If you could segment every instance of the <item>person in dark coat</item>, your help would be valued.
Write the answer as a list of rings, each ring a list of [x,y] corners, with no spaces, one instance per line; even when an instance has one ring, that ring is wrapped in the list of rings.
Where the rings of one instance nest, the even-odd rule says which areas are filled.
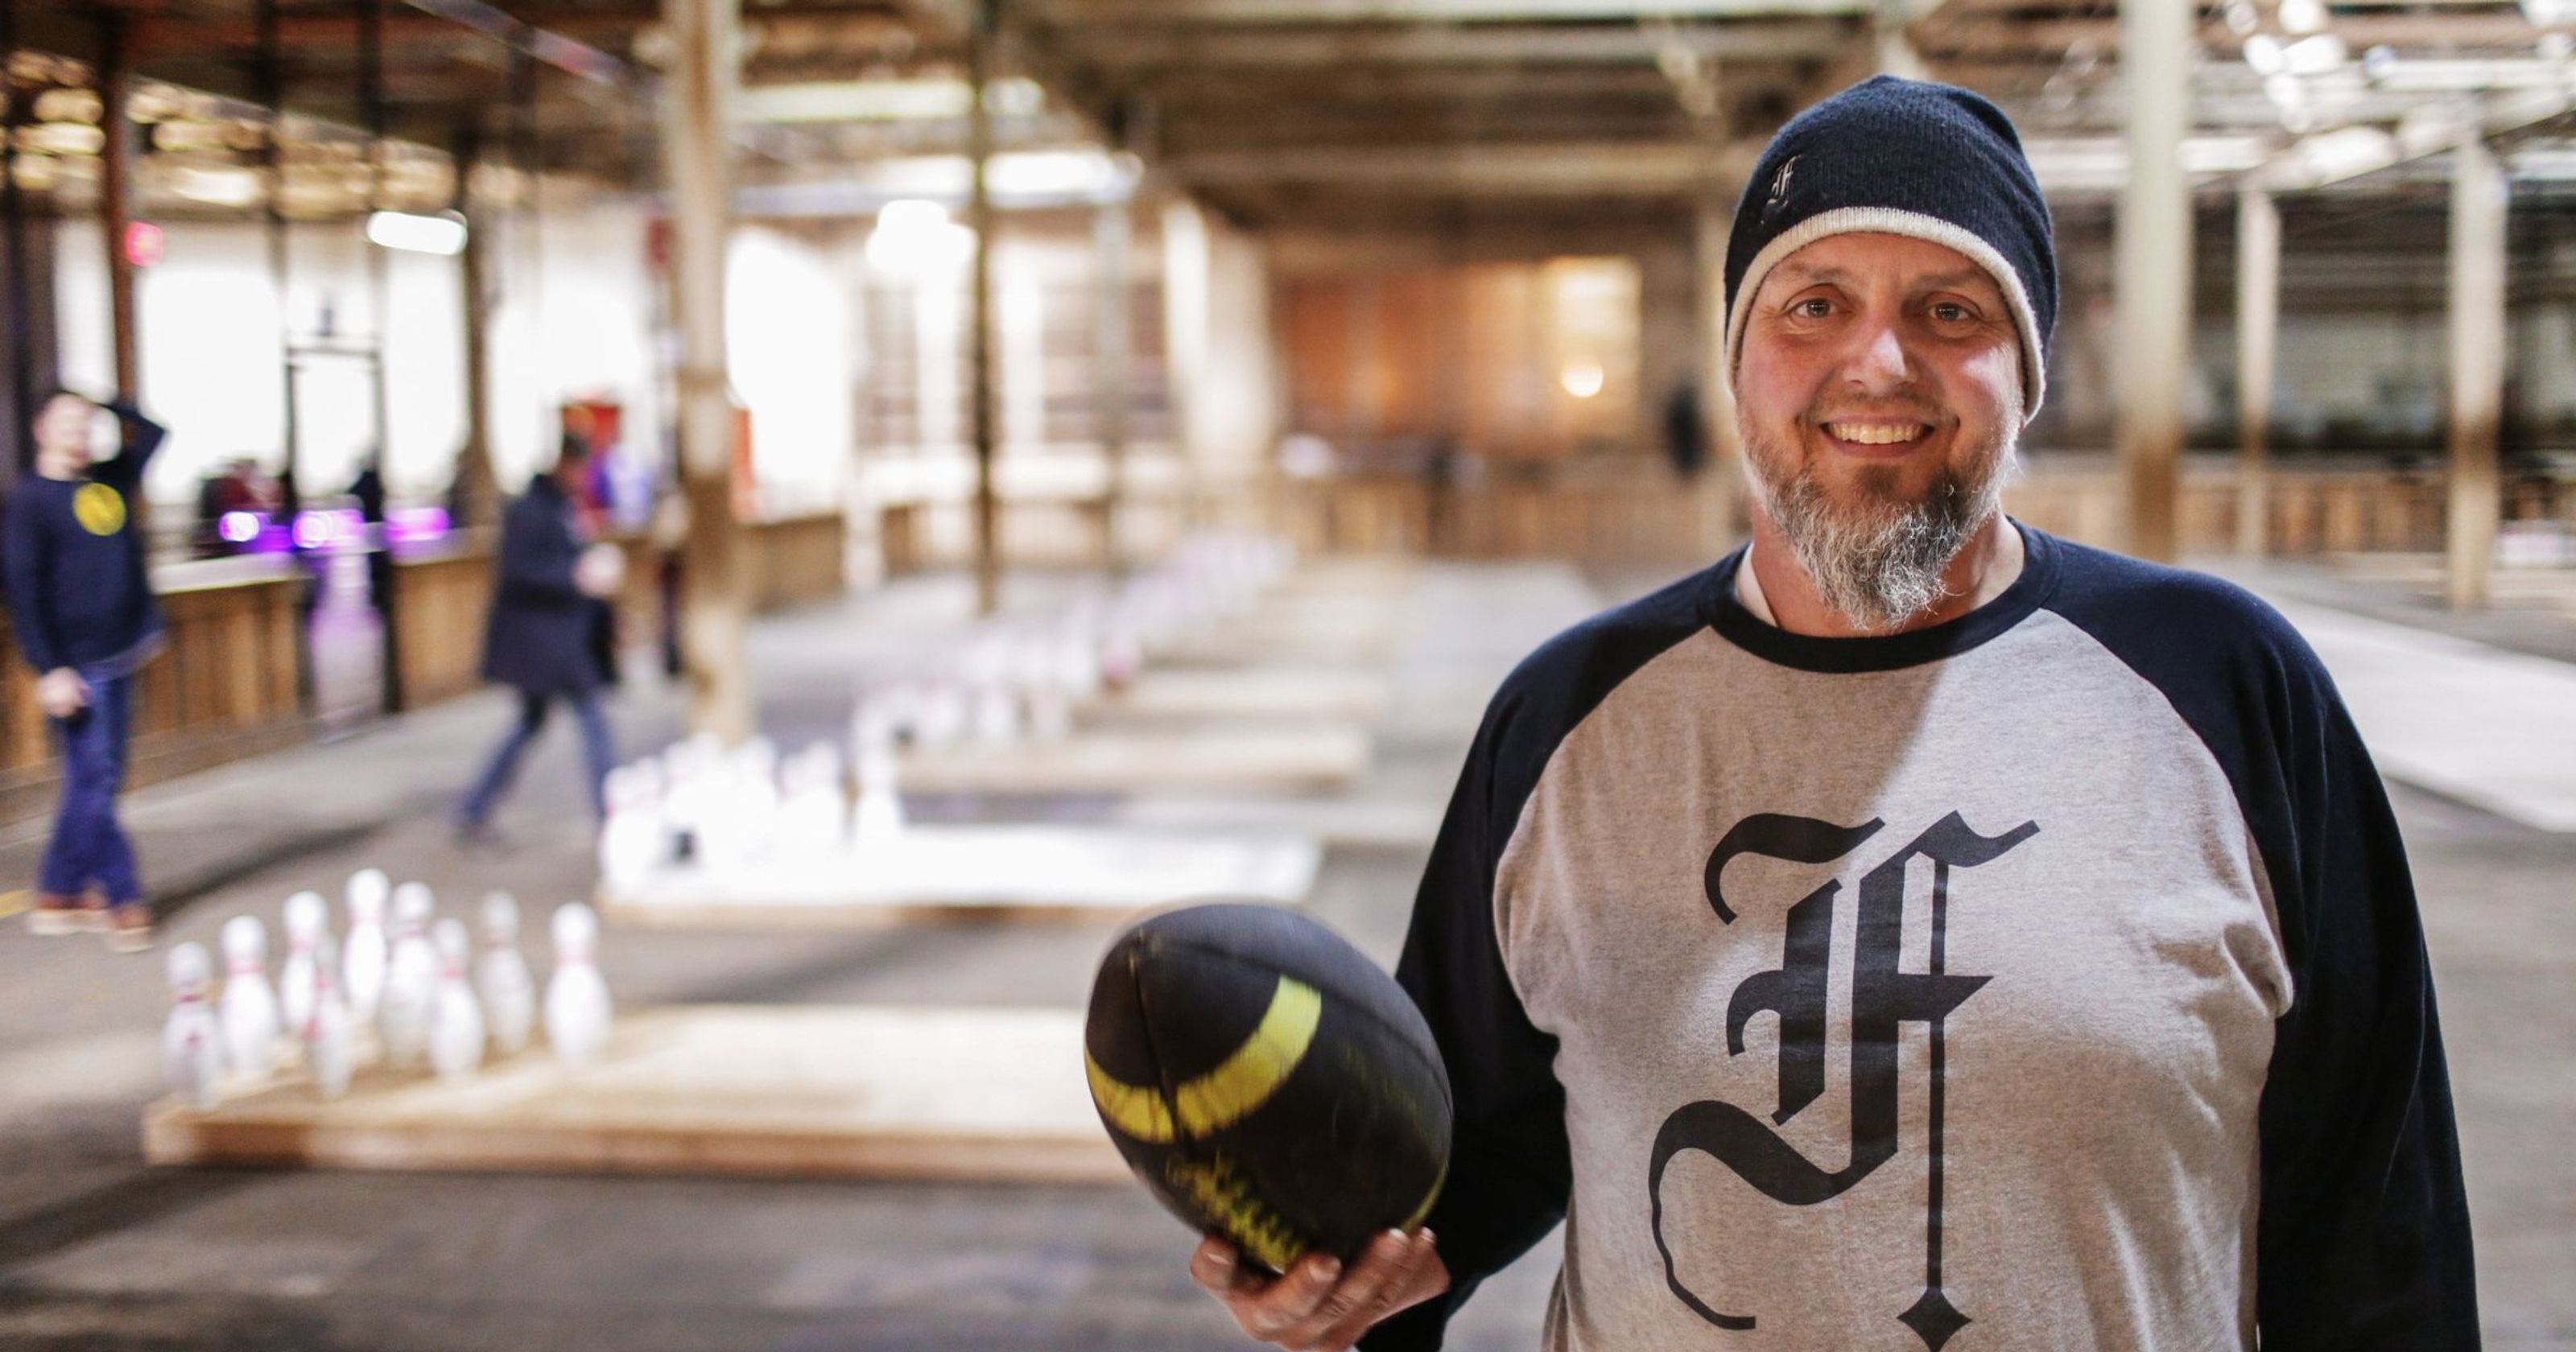
[[[125,774],[133,675],[159,648],[165,627],[137,529],[143,472],[167,431],[126,402],[107,405],[119,420],[121,449],[113,459],[93,463],[90,438],[98,405],[76,392],[55,391],[38,406],[36,476],[19,483],[8,501],[5,528],[5,574],[13,631],[23,659],[38,673],[37,695],[62,757],[61,804],[40,872],[29,928],[40,935],[104,928],[113,947],[132,952],[149,946],[153,927],[130,843],[116,819],[116,801]],[[106,905],[93,905],[93,887]]]
[[[615,547],[587,543],[577,519],[576,494],[587,469],[584,447],[568,438],[553,470],[536,476],[505,514],[482,672],[484,679],[517,689],[520,716],[459,808],[459,835],[470,842],[488,839],[490,813],[513,779],[526,746],[541,732],[552,704],[559,699],[571,707],[582,735],[593,813],[603,816],[602,784],[614,762],[613,743],[600,698],[610,674],[596,636],[623,570]]]

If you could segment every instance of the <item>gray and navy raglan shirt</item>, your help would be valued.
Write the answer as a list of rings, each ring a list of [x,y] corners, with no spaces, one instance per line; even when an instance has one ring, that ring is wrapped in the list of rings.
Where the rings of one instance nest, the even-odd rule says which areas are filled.
[[[1454,1086],[1457,1130],[1449,1185],[1430,1219],[1453,1290],[1371,1333],[1369,1352],[1430,1348],[1473,1287],[1565,1221],[1565,1261],[1545,1323],[1549,1352],[1729,1349],[2293,1350],[2446,1352],[2478,1345],[2468,1221],[2426,951],[2399,833],[2375,770],[2319,661],[2280,616],[2231,584],[2065,543],[2024,528],[2024,572],[2002,595],[1952,622],[1892,636],[1829,640],[1777,630],[1743,609],[1732,584],[1743,555],[1561,634],[1522,664],[1491,702],[1434,849],[1398,974],[1435,1030]]]

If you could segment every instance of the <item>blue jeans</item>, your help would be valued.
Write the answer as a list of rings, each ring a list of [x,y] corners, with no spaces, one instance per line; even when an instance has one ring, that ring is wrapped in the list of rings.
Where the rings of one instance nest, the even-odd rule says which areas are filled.
[[[519,720],[505,737],[459,809],[460,820],[469,827],[481,827],[488,819],[492,809],[513,780],[526,747],[543,730],[552,700],[560,697],[572,706],[580,731],[588,773],[589,796],[595,817],[604,820],[603,782],[614,763],[612,739],[598,691],[566,692],[556,695],[521,690]]]
[[[95,883],[112,906],[137,902],[143,899],[133,851],[115,816],[116,799],[124,778],[130,723],[131,677],[86,669],[81,672],[89,687],[89,704],[68,718],[48,720],[62,758],[61,797],[53,833],[39,870],[39,888],[57,896],[77,897]]]

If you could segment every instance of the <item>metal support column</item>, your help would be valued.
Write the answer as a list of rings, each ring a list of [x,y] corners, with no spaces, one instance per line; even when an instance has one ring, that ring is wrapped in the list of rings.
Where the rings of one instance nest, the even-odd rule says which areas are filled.
[[[2448,299],[2448,353],[2450,373],[2450,463],[2447,534],[2447,595],[2452,609],[2475,609],[2487,605],[2501,507],[2497,447],[2506,359],[2506,290],[2509,181],[2506,172],[2474,126],[2465,132],[2455,158],[2450,220]]]
[[[2235,537],[2238,554],[2257,558],[2269,552],[2268,449],[2277,349],[2280,260],[2280,227],[2277,203],[2267,190],[2247,186],[2239,194],[2237,245],[2237,326],[2238,412],[2241,454]]]
[[[2122,0],[2120,15],[2121,75],[2126,85],[2128,176],[2119,201],[2115,247],[2115,298],[2122,365],[2117,447],[2128,499],[2127,550],[2146,559],[2171,560],[2178,553],[2177,498],[2191,307],[2192,207],[2180,156],[2190,102],[2188,75],[2194,9],[2182,0]]]

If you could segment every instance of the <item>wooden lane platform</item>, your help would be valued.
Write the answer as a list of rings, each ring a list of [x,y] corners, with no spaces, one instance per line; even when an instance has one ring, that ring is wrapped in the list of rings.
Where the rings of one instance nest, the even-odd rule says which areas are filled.
[[[345,1098],[327,1103],[299,1080],[231,1099],[204,1113],[167,1098],[145,1112],[144,1155],[153,1164],[432,1171],[730,1175],[1061,1183],[1125,1181],[1129,1176],[1091,1108],[1081,1065],[1081,1014],[1075,1010],[721,1005],[656,1008],[620,1022],[600,1063],[570,1071],[540,1049],[511,1058],[453,1086],[429,1074],[363,1069]]]
[[[612,922],[652,928],[847,929],[929,923],[1049,921],[1110,924],[1171,903],[1217,896],[1301,904],[1312,890],[1323,850],[1315,839],[1272,832],[1182,832],[1081,825],[915,825],[894,837],[833,856],[789,855],[722,871],[698,865],[661,868],[630,887],[601,886],[600,907]]]
[[[1157,721],[1226,720],[1283,722],[1324,720],[1371,725],[1383,715],[1388,701],[1388,681],[1377,673],[1340,667],[1273,666],[1237,669],[1212,668],[1148,670],[1124,689],[1104,693],[1081,708],[1081,719],[1094,725]]]
[[[1359,778],[1369,767],[1372,741],[1366,732],[1345,725],[1277,729],[1107,729],[1079,732],[1060,741],[962,745],[906,751],[900,760],[900,784],[908,793],[1123,794],[1220,789],[1337,788]]]

